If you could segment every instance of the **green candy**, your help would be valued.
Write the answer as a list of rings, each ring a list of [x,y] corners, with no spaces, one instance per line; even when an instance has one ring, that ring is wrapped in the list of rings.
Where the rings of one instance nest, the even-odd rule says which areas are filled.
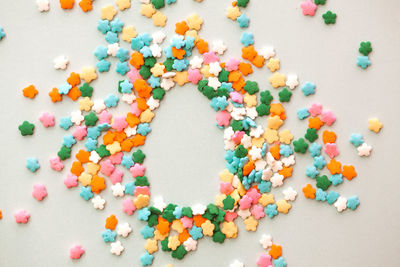
[[[314,0],[314,3],[317,5],[325,5],[326,1],[327,0]]]
[[[217,215],[219,211],[218,207],[214,204],[211,203],[207,205],[207,210],[210,214],[214,215]]]
[[[153,94],[153,98],[158,100],[162,100],[165,94],[165,90],[161,88],[156,88],[152,90]]]
[[[163,64],[165,67],[167,71],[171,71],[173,70],[172,66],[174,63],[174,59],[170,58],[166,59],[163,63]]]
[[[21,125],[18,126],[18,128],[22,136],[31,135],[32,135],[35,127],[34,124],[29,123],[28,121],[24,121]]]
[[[148,79],[151,75],[151,73],[150,68],[144,65],[142,65],[139,71],[139,73],[142,77],[144,79]]]
[[[173,215],[173,210],[165,210],[162,216],[165,219],[170,223],[175,219],[176,219],[174,213]]]
[[[201,92],[203,92],[204,88],[204,87],[208,85],[208,81],[206,80],[200,80],[198,83],[197,89]]]
[[[306,153],[307,149],[308,149],[308,145],[303,138],[299,138],[299,139],[293,142],[294,150],[295,152],[302,153],[302,154]]]
[[[237,6],[244,7],[246,7],[249,2],[249,0],[238,0],[237,2]]]
[[[146,176],[138,176],[134,179],[136,179],[134,184],[137,186],[150,186],[150,185]]]
[[[242,144],[238,146],[235,150],[235,156],[238,158],[242,158],[246,156],[248,152],[246,148],[245,148]]]
[[[254,81],[246,81],[246,83],[244,87],[242,88],[251,95],[252,95],[258,92],[259,90],[258,83]]]
[[[235,200],[229,195],[222,201],[223,203],[224,209],[227,210],[232,210],[234,206]]]
[[[260,105],[256,107],[256,110],[259,116],[269,115],[270,113],[270,106],[266,104],[262,103]]]
[[[149,57],[144,60],[144,65],[150,68],[154,66],[156,62],[157,61],[155,57]]]
[[[318,137],[317,130],[313,128],[308,128],[306,133],[304,137],[311,143],[315,141],[315,140],[319,138]]]
[[[202,90],[203,95],[207,97],[210,100],[216,96],[216,94],[215,90],[211,87],[207,85],[208,86],[204,86],[203,91]]]
[[[92,126],[96,125],[97,121],[98,121],[98,117],[96,116],[94,112],[90,112],[90,113],[84,116],[85,124],[87,126]]]
[[[142,164],[146,156],[145,155],[142,151],[142,150],[138,149],[140,150],[138,150],[133,153],[132,154],[132,158],[135,163],[137,163]]]
[[[360,45],[359,52],[365,56],[366,56],[371,52],[372,52],[371,42],[367,41],[368,42],[361,42]]]
[[[104,144],[101,145],[97,148],[96,149],[97,154],[102,158],[106,157],[111,155],[111,153],[109,152]]]
[[[229,125],[232,127],[233,131],[239,131],[243,129],[243,125],[242,121],[238,120],[232,120],[231,124]]]
[[[61,158],[59,159],[64,160],[70,158],[71,154],[71,149],[65,146],[62,146],[58,153],[56,154]]]
[[[292,92],[290,91],[285,87],[282,91],[280,91],[278,95],[279,95],[279,98],[280,102],[289,102],[292,95]]]
[[[221,245],[224,241],[226,237],[225,234],[224,234],[220,231],[216,231],[218,232],[215,232],[212,238],[214,242],[219,243],[221,243]]]
[[[273,97],[270,92],[269,90],[266,90],[260,93],[261,100],[260,98],[261,103],[268,105],[270,104],[273,99]]]
[[[325,191],[327,190],[332,183],[328,178],[326,175],[322,175],[324,176],[317,176],[316,179],[317,183],[316,184],[317,187]]]
[[[161,241],[161,247],[162,251],[164,251],[168,252],[172,250],[172,249],[169,248],[168,245],[169,240],[167,236],[165,239]]]
[[[176,250],[172,251],[172,257],[180,260],[184,258],[183,257],[187,254],[187,252],[182,244],[181,246],[180,244]]]
[[[152,214],[161,215],[162,213],[160,210],[154,207],[150,207],[149,210]]]
[[[322,15],[322,16],[324,20],[325,24],[334,24],[336,23],[336,19],[337,15],[334,13],[330,11],[327,11],[326,13]]]
[[[228,70],[222,69],[219,74],[218,76],[218,80],[222,83],[223,82],[228,82],[228,80],[229,72],[227,71]]]
[[[189,207],[183,207],[182,210],[182,216],[187,216],[185,217],[191,218],[193,217],[193,213],[191,208]]]
[[[229,97],[229,93],[227,89],[225,88],[220,87],[220,88],[217,89],[217,96],[221,97],[224,96],[228,98]]]
[[[91,87],[88,83],[84,83],[79,89],[81,93],[81,96],[84,97],[91,97],[93,92],[93,87]]]
[[[151,214],[149,217],[148,222],[148,226],[152,227],[158,224],[158,215],[154,214]]]
[[[156,9],[159,9],[164,7],[165,5],[165,1],[163,0],[151,0],[151,2]]]

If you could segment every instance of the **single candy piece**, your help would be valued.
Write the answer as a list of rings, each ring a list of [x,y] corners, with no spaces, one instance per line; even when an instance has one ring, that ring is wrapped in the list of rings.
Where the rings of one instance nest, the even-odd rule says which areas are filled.
[[[34,85],[31,85],[23,89],[23,96],[25,96],[25,97],[33,99],[38,93],[38,91],[35,87]]]
[[[236,259],[237,260],[233,260],[235,261],[233,262],[228,266],[231,267],[244,267],[244,263],[243,263]]]
[[[262,246],[264,249],[268,249],[272,244],[272,237],[269,235],[263,234],[260,239],[259,241]]]
[[[63,55],[61,55],[57,57],[54,60],[54,68],[56,69],[60,69],[65,70],[67,67],[69,63],[69,59],[68,59]]]
[[[357,147],[357,149],[359,156],[369,156],[371,152],[372,148],[372,147],[368,145],[368,144],[364,142],[363,144]]]
[[[26,211],[23,209],[21,209],[14,213],[14,215],[16,222],[22,224],[26,224],[28,221],[30,217],[30,214]]]
[[[364,143],[363,136],[360,134],[352,133],[349,141],[356,147],[357,147],[363,144]]]
[[[315,4],[310,0],[306,0],[306,1],[301,3],[300,6],[302,10],[303,15],[314,16],[315,14],[316,8],[317,10],[317,5]]]
[[[0,41],[5,37],[5,33],[2,27],[0,27]]]
[[[378,133],[381,129],[383,126],[383,125],[378,118],[372,118],[368,120],[369,127],[368,125],[369,130],[374,131],[376,133]]]
[[[368,57],[369,56],[358,56],[357,59],[357,66],[362,67],[360,68],[365,69],[371,65],[371,63]]]
[[[340,212],[341,212],[347,208],[347,198],[340,196],[336,201],[334,204],[334,205],[339,213]]]
[[[361,42],[360,45],[359,52],[365,56],[368,56],[369,53],[372,52],[371,42],[367,41],[368,42]]]
[[[111,247],[110,252],[115,255],[119,256],[124,251],[124,247],[122,245],[120,241],[116,241],[116,242],[111,243]]]
[[[130,227],[129,223],[122,223],[124,224],[119,224],[117,230],[117,234],[121,236],[126,237],[132,232],[132,228]]]
[[[337,16],[336,14],[330,11],[327,11],[326,13],[322,15],[322,16],[324,20],[325,24],[335,24]]]
[[[36,170],[40,168],[39,162],[38,162],[37,158],[28,158],[26,164],[26,168],[30,170],[31,172],[35,172]]]
[[[47,191],[45,186],[42,184],[35,184],[33,187],[33,189],[32,196],[39,201],[43,200],[47,195]]]
[[[55,125],[55,119],[54,115],[51,114],[47,112],[43,112],[39,118],[39,119],[42,123],[44,127],[51,127]]]
[[[50,7],[50,5],[49,0],[36,0],[36,3],[40,12],[45,12],[49,11]]]
[[[70,258],[73,259],[80,259],[81,257],[85,252],[85,251],[82,247],[81,245],[76,245],[70,249]]]
[[[106,202],[103,198],[102,199],[100,195],[95,196],[97,197],[92,198],[91,202],[92,202],[95,209],[100,209],[100,210],[104,209],[105,203]]]
[[[33,134],[34,128],[35,127],[34,124],[29,123],[28,121],[24,121],[21,125],[18,126],[18,130],[19,129],[22,136],[31,135]]]
[[[314,94],[315,94],[315,87],[316,87],[314,83],[308,82],[306,82],[302,87],[301,89],[304,95],[307,96]]]

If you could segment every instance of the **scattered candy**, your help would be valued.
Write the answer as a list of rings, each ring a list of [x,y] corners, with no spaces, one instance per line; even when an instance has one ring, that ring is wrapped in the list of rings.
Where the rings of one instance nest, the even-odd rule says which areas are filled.
[[[79,245],[77,245],[73,247],[70,250],[70,258],[73,259],[80,259],[85,252],[85,250]]]
[[[30,214],[26,211],[23,209],[21,209],[14,213],[14,216],[17,223],[22,224],[26,224],[28,221],[30,217]]]
[[[41,201],[47,196],[47,192],[46,187],[42,184],[36,184],[33,186],[33,190],[32,195],[36,200]]]
[[[69,60],[63,55],[59,56],[54,59],[54,68],[56,69],[60,69],[65,70],[67,67],[69,63]]]

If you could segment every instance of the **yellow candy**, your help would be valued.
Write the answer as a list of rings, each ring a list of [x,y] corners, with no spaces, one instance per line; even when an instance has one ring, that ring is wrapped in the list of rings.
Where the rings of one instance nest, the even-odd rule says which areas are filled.
[[[216,200],[215,205],[221,208],[223,208],[223,206],[224,206],[222,201],[226,198],[226,195],[222,194],[220,195],[218,195],[216,196]]]
[[[92,106],[93,106],[93,101],[91,101],[90,97],[85,97],[79,101],[79,106],[81,111],[90,111]]]
[[[86,166],[86,170],[89,174],[93,175],[97,174],[100,169],[100,165],[97,164],[92,162],[88,162]]]
[[[140,120],[141,122],[145,122],[150,123],[154,117],[155,116],[153,112],[149,109],[146,109],[146,110],[142,112],[140,116]]]
[[[164,27],[166,24],[167,18],[161,11],[157,11],[152,17],[153,21],[153,24],[156,26],[160,27]]]
[[[179,245],[180,245],[180,242],[178,236],[170,236],[168,239],[168,248],[173,249],[171,250],[176,250]]]
[[[290,144],[292,139],[293,139],[294,136],[291,134],[289,130],[284,130],[279,133],[279,138],[280,138],[279,140],[281,143]]]
[[[376,133],[378,133],[381,129],[383,126],[383,125],[378,118],[372,118],[368,120],[369,126],[369,130],[374,131]]]
[[[147,205],[148,207],[149,201],[149,197],[150,196],[146,195],[139,194],[135,200],[134,199],[134,204],[138,210],[139,209],[146,207]]]
[[[134,27],[132,26],[126,26],[122,28],[121,39],[126,42],[131,43],[131,39],[136,37],[138,35]]]
[[[274,88],[279,88],[277,87],[285,86],[286,82],[286,77],[285,75],[278,72],[275,72],[274,74],[270,76],[269,81]]]
[[[277,211],[282,213],[287,214],[288,212],[291,208],[291,204],[286,201],[287,200],[281,199],[283,200],[280,200],[275,203],[277,207]]]
[[[257,220],[252,216],[250,216],[244,220],[245,227],[247,231],[256,231],[257,229],[258,224],[258,220]]]
[[[263,144],[265,143],[265,139],[262,137],[258,137],[260,138],[252,138],[252,145],[258,147],[258,148],[262,148]]]
[[[142,4],[141,7],[141,15],[145,16],[149,18],[151,18],[156,11],[153,5],[151,4]]]
[[[280,128],[282,126],[283,122],[280,118],[279,116],[273,116],[268,118],[268,126],[266,127],[276,130]]]
[[[89,83],[94,80],[97,79],[97,75],[94,67],[84,67],[81,72],[80,77],[82,79],[87,83]]]
[[[197,14],[190,15],[192,16],[187,17],[187,23],[189,27],[189,29],[200,30],[201,28],[202,22],[203,24],[203,19],[198,16]]]
[[[106,146],[106,148],[111,154],[112,155],[113,155],[121,151],[121,147],[119,142],[115,141],[113,143]]]
[[[266,128],[264,133],[263,136],[267,141],[270,145],[271,144],[279,140],[277,131],[269,128]]]
[[[154,233],[154,239],[157,240],[161,241],[165,239],[168,235],[168,233],[167,233],[163,235],[157,230],[155,230]]]
[[[275,71],[280,69],[280,61],[279,59],[271,58],[268,63],[267,66],[270,70],[271,72],[275,72]]]
[[[215,225],[208,220],[206,220],[201,226],[203,233],[204,236],[213,236],[213,232],[215,228]]]
[[[236,7],[229,7],[227,10],[227,15],[226,13],[227,18],[229,18],[234,21],[236,21],[236,20],[241,14],[239,7],[235,6]]]
[[[186,71],[182,71],[184,72],[176,72],[176,74],[173,79],[178,85],[182,86],[188,82],[187,78],[188,76],[188,72]]]
[[[108,6],[104,6],[101,10],[101,19],[105,20],[106,19],[110,21],[112,20],[117,13],[117,10],[111,5],[106,5]]]
[[[174,220],[171,225],[172,230],[177,231],[175,232],[181,233],[185,230],[184,229],[182,222],[179,220]]]
[[[116,4],[118,8],[122,11],[131,7],[131,0],[116,0]]]
[[[92,176],[92,175],[86,172],[82,172],[80,176],[79,175],[78,180],[82,185],[83,186],[87,186],[91,184]]]
[[[232,173],[230,173],[228,169],[224,169],[223,171],[219,173],[219,177],[222,182],[231,183],[232,183],[232,180],[234,176]]]
[[[154,253],[154,252],[158,251],[158,245],[157,240],[153,239],[147,239],[144,247],[146,251],[150,254]]]
[[[259,203],[265,207],[266,206],[270,204],[273,204],[275,202],[274,199],[274,195],[272,194],[264,194],[266,193],[262,194],[258,201],[258,203]]]
[[[150,70],[152,73],[154,77],[159,77],[163,75],[164,73],[165,67],[164,65],[160,63],[156,63]]]
[[[226,221],[222,223],[221,232],[225,234],[226,236],[226,238],[236,238],[237,236],[238,229],[234,222],[233,221],[229,222],[226,222]]]
[[[257,105],[257,97],[254,93],[254,95],[251,95],[246,92],[245,96],[244,97],[244,102],[246,103],[247,107],[253,107]]]

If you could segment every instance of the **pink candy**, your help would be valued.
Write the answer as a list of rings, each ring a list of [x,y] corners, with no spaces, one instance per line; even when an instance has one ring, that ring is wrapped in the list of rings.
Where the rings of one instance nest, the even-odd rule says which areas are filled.
[[[131,67],[131,69],[127,74],[127,75],[129,78],[132,84],[134,83],[136,79],[143,79],[141,75],[140,75],[138,70],[134,67]]]
[[[254,205],[251,210],[251,214],[255,217],[254,218],[258,220],[259,219],[265,217],[265,214],[263,206],[259,205]]]
[[[108,112],[109,111],[104,110],[98,115],[99,123],[99,124],[110,123],[112,116],[113,115]]]
[[[115,169],[111,175],[110,174],[109,178],[112,184],[120,183],[122,180],[122,178],[124,174],[123,172],[117,169]]]
[[[337,156],[338,154],[339,156],[339,150],[338,152],[337,145],[334,143],[329,143],[325,144],[325,153],[331,158],[333,158]]]
[[[51,114],[47,112],[43,112],[39,118],[39,119],[42,123],[44,127],[51,127],[55,125],[55,119],[54,115]]]
[[[222,194],[229,195],[234,190],[232,184],[227,182],[221,182],[220,185],[220,191]]]
[[[252,188],[248,190],[246,194],[248,196],[252,199],[252,204],[257,204],[259,199],[261,196],[261,194],[254,188]]]
[[[122,152],[119,152],[115,154],[108,157],[108,158],[111,162],[113,164],[121,164],[122,160],[123,154]]]
[[[317,5],[315,4],[310,0],[306,0],[306,1],[301,3],[300,6],[302,10],[303,15],[305,15],[314,16],[315,14],[316,8],[317,10]]]
[[[47,191],[45,186],[42,184],[35,184],[33,187],[33,189],[32,196],[39,201],[43,200],[47,195]]]
[[[78,184],[77,176],[76,176],[72,174],[70,172],[64,180],[64,183],[67,188],[69,188],[76,187]]]
[[[322,105],[318,103],[313,103],[308,109],[308,110],[312,117],[315,117],[321,114],[322,110]]]
[[[240,62],[239,60],[234,58],[230,58],[230,60],[229,58],[225,65],[225,69],[230,72],[233,71],[238,70]]]
[[[74,137],[78,140],[83,140],[85,136],[86,138],[87,132],[87,127],[85,126],[77,126],[74,131],[73,134]]]
[[[231,99],[235,102],[241,104],[243,103],[243,95],[237,92],[232,92],[229,94]]]
[[[123,212],[129,215],[132,215],[133,213],[136,209],[136,208],[132,200],[133,199],[127,198],[129,199],[125,199],[122,204],[122,208]]]
[[[208,64],[213,62],[217,62],[219,61],[219,57],[212,51],[208,52],[207,52],[203,54],[203,62],[204,64]]]
[[[26,224],[28,221],[30,217],[30,214],[26,211],[23,209],[21,209],[14,213],[14,215],[16,222],[22,224]]]
[[[330,126],[336,121],[336,117],[333,113],[332,111],[326,110],[328,111],[323,111],[321,115],[321,121],[325,123],[329,126]]]
[[[245,210],[250,208],[251,206],[252,200],[246,193],[246,196],[245,194],[241,200],[240,198],[239,205],[241,210]]]
[[[144,195],[149,195],[150,197],[149,188],[148,186],[137,186],[135,189],[134,194],[135,196]]]
[[[264,254],[260,255],[260,256],[257,261],[257,265],[260,267],[272,267],[271,258],[271,256],[267,254]]]
[[[146,168],[146,167],[138,163],[135,163],[130,169],[130,171],[132,175],[132,177],[143,176],[145,172]]]
[[[80,259],[81,257],[85,252],[85,250],[79,245],[77,245],[73,247],[70,250],[70,258],[73,259]]]
[[[128,126],[128,124],[125,119],[125,117],[114,117],[113,123],[112,123],[111,127],[117,131],[120,132]]]
[[[60,171],[64,168],[64,164],[62,163],[60,158],[57,155],[56,157],[50,158],[49,162],[50,164],[50,166],[53,170]]]
[[[191,228],[193,224],[193,219],[189,218],[186,216],[183,217],[179,220],[181,221],[184,228]]]
[[[100,164],[100,172],[107,176],[109,176],[114,172],[115,168],[115,167],[111,162],[111,160],[107,159],[108,160],[101,161]]]
[[[131,104],[131,113],[137,116],[139,116],[140,115],[142,111],[138,108],[137,103],[138,102],[135,102]]]
[[[202,78],[202,76],[200,72],[200,70],[196,69],[189,69],[188,72],[187,80],[190,82],[194,83],[192,84],[197,84]]]
[[[220,126],[229,126],[231,117],[230,113],[225,110],[217,112],[216,116],[217,124]]]
[[[238,214],[235,212],[231,212],[227,211],[225,214],[225,220],[229,222],[230,221],[232,221],[238,217]]]

